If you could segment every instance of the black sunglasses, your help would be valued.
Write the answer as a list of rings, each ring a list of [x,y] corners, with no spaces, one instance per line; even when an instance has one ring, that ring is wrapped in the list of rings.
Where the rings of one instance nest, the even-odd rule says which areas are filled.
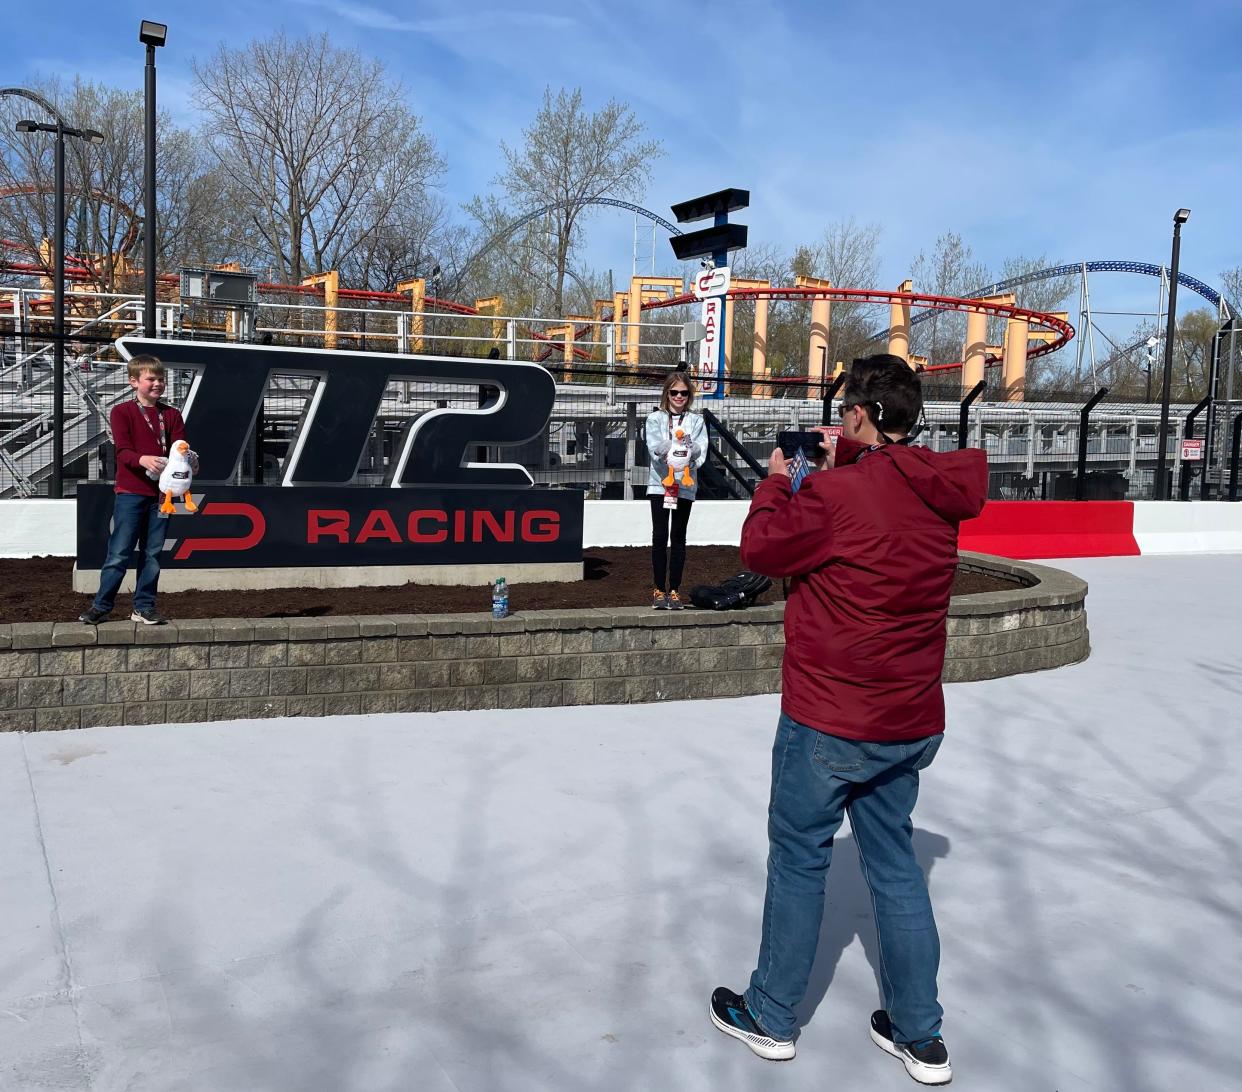
[[[670,397],[689,397],[689,390],[670,390],[669,393]]]

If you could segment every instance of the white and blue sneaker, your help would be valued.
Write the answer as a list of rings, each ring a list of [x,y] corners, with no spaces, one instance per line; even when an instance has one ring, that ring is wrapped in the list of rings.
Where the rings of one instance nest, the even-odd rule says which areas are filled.
[[[872,1014],[870,1034],[872,1041],[887,1053],[901,1060],[910,1076],[920,1083],[928,1085],[948,1084],[953,1078],[947,1048],[939,1036],[929,1037],[913,1043],[898,1043],[894,1041],[891,1021],[886,1011],[878,1010]]]
[[[712,1023],[721,1031],[744,1042],[753,1052],[762,1058],[775,1061],[792,1059],[795,1055],[795,1044],[793,1040],[779,1040],[769,1036],[752,1016],[743,998],[725,987],[719,987],[713,992],[709,1008],[709,1013]]]

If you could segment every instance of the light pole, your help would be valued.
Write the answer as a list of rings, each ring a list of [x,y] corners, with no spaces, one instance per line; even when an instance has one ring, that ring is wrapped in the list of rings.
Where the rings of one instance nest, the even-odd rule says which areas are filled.
[[[156,329],[156,88],[155,49],[166,43],[167,25],[143,19],[140,25],[139,39],[146,47],[144,121],[145,129],[144,203],[144,337],[154,338]]]
[[[1180,208],[1174,215],[1168,311],[1164,352],[1164,369],[1161,411],[1158,440],[1155,499],[1162,500],[1169,499],[1168,484],[1165,473],[1167,438],[1169,419],[1174,340],[1176,328],[1176,305],[1181,227],[1190,218],[1190,209]]]
[[[54,294],[53,327],[53,450],[49,489],[49,496],[55,499],[63,498],[64,401],[64,263],[65,185],[64,143],[67,136],[98,145],[103,143],[103,134],[93,130],[82,130],[66,126],[59,117],[55,125],[26,120],[17,121],[16,130],[23,133],[44,132],[56,135],[54,162],[53,290]]]

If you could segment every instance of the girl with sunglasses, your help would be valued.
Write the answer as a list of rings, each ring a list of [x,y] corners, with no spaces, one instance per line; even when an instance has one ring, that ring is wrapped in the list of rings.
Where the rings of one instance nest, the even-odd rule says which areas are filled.
[[[695,471],[705,462],[707,452],[706,429],[702,417],[689,411],[695,392],[687,373],[675,371],[666,378],[661,393],[659,407],[646,418],[645,435],[649,466],[647,494],[652,515],[652,559],[654,583],[651,606],[656,609],[680,609],[683,605],[678,593],[684,567],[688,521],[698,485],[697,473],[693,473],[694,485],[678,484],[675,508],[665,507],[666,488],[663,483],[669,474],[666,458],[680,430],[691,448],[691,465]],[[671,529],[671,557],[668,555]]]

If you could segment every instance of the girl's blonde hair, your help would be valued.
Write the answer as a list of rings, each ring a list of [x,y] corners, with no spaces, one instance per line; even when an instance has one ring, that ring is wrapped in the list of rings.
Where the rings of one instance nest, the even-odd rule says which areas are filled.
[[[667,376],[662,387],[659,404],[661,410],[667,413],[673,413],[668,393],[674,385],[679,382],[689,391],[689,395],[684,406],[681,411],[688,411],[694,400],[696,392],[694,386],[689,377],[688,373],[680,371],[674,371]]]

